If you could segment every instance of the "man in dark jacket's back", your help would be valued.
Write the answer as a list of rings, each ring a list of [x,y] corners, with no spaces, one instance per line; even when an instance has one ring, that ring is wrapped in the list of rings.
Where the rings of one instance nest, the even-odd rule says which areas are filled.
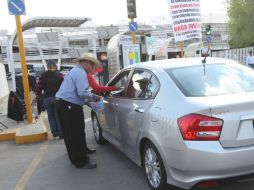
[[[37,84],[35,93],[36,95],[36,99],[40,96],[42,95],[42,90],[43,92],[43,104],[46,110],[48,115],[48,119],[51,130],[53,137],[55,137],[59,136],[59,140],[63,138],[60,123],[58,118],[56,112],[54,105],[55,99],[55,95],[59,88],[63,80],[63,75],[57,72],[57,67],[55,61],[51,60],[50,59],[47,63],[47,68],[48,70],[43,73],[40,78]]]

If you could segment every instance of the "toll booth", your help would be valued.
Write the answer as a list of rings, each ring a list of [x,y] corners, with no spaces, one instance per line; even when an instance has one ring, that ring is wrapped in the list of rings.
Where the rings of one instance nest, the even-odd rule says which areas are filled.
[[[154,60],[164,59],[168,59],[170,57],[175,57],[180,52],[174,52],[174,54],[169,56],[168,50],[168,46],[174,37],[168,37],[166,32],[150,29],[151,30],[144,31],[140,30],[136,37],[136,44],[133,44],[132,41],[131,33],[129,32],[120,33],[112,37],[109,42],[107,47],[108,65],[108,75],[110,79],[118,72],[123,68],[129,65],[135,64],[136,63]]]
[[[126,35],[125,33],[121,33],[112,37],[109,42],[107,47],[108,67],[108,76],[109,80],[117,73],[123,68],[133,64],[138,63],[142,61],[142,46],[140,42],[140,36],[137,36],[137,42],[136,44],[132,44],[132,39],[130,35]]]

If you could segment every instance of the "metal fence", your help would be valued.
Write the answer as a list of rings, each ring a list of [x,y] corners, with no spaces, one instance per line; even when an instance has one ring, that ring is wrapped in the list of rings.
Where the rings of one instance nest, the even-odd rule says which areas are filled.
[[[248,52],[252,50],[252,52],[254,52],[254,48],[253,46],[251,47],[242,48],[236,49],[220,50],[219,51],[215,50],[212,50],[211,56],[214,57],[226,58],[235,60],[245,64],[246,62],[246,57],[248,56]]]

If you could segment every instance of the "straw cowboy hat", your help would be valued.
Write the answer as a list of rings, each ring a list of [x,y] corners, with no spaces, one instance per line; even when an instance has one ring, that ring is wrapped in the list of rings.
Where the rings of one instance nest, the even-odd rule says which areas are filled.
[[[94,58],[93,54],[89,53],[83,53],[80,58],[77,58],[71,61],[74,63],[80,63],[82,61],[86,61],[86,60],[91,62],[92,63],[93,63],[96,68],[100,68],[102,67],[99,61],[95,58]]]

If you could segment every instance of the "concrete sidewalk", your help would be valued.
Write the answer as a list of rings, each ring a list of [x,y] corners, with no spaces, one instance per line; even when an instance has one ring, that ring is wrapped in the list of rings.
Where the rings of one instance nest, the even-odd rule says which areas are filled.
[[[34,142],[43,141],[48,139],[48,135],[46,126],[45,126],[40,117],[31,124],[28,123],[27,120],[18,122],[7,117],[8,97],[8,96],[5,97],[0,99],[0,141],[14,141],[18,144],[22,144]]]

